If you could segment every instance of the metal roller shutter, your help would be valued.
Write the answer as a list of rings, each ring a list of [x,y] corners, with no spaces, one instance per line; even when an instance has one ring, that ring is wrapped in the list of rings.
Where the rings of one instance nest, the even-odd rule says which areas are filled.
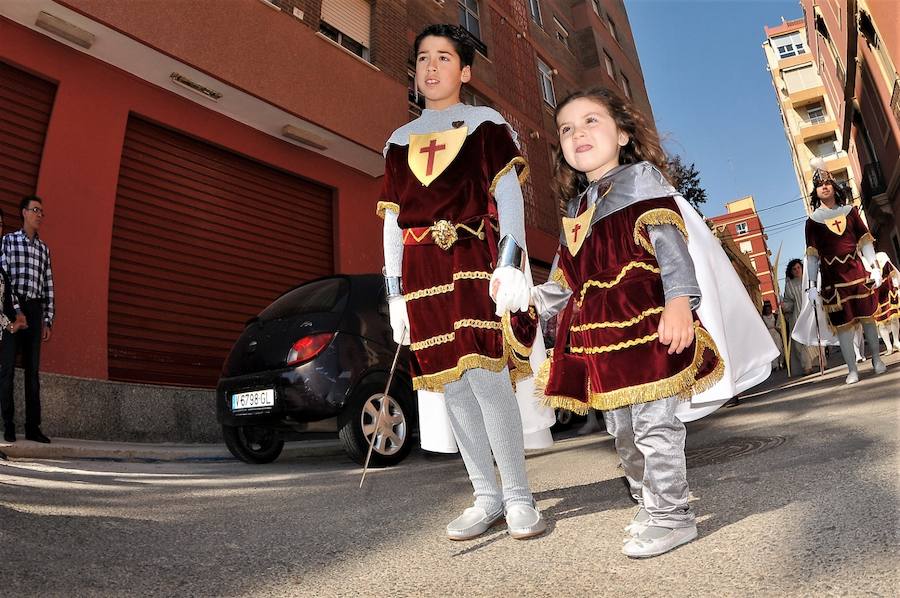
[[[371,4],[369,0],[322,0],[321,19],[344,34],[368,48],[370,47],[370,28]]]
[[[0,61],[0,203],[6,216],[4,224],[6,232],[21,227],[21,218],[18,206],[22,197],[36,191],[43,148],[56,90],[55,85],[4,63]]]
[[[122,155],[112,236],[109,300],[109,376],[114,380],[194,386],[215,386],[224,358],[246,322],[284,290],[303,281],[333,273],[332,190],[132,116],[129,121]]]

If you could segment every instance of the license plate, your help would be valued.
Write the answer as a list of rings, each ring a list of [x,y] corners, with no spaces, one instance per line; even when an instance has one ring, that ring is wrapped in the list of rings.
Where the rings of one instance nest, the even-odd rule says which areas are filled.
[[[274,406],[275,394],[274,389],[265,389],[234,394],[232,396],[232,411],[235,412],[245,410],[265,408]]]

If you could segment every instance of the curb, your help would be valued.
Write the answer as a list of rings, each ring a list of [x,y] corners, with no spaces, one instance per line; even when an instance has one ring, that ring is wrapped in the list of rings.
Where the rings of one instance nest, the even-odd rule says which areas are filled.
[[[137,462],[200,462],[237,461],[223,444],[122,443],[59,438],[52,438],[50,444],[46,444],[20,439],[13,443],[0,442],[0,456],[4,455],[10,459],[62,459],[126,461]],[[314,440],[286,443],[284,450],[278,460],[296,458],[329,456],[345,454],[339,442],[339,440]]]

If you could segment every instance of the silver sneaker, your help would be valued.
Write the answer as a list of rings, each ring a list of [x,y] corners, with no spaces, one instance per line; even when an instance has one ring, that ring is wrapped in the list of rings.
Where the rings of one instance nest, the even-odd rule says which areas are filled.
[[[886,371],[886,366],[884,362],[877,356],[872,358],[873,367],[875,375],[880,375]]]
[[[672,529],[655,526],[649,526],[640,534],[630,540],[623,546],[622,551],[626,556],[633,558],[648,558],[663,554],[691,541],[698,536],[697,527],[693,525],[689,527]]]
[[[448,524],[446,529],[448,538],[457,541],[461,541],[473,539],[483,534],[491,527],[504,517],[501,510],[495,514],[489,514],[483,509],[479,507],[471,507],[464,510],[462,515],[452,521]]]
[[[509,533],[514,539],[525,539],[540,535],[546,531],[547,527],[546,522],[538,510],[533,506],[521,504],[515,504],[510,506],[506,513],[506,521]]]
[[[857,371],[851,371],[848,375],[845,380],[845,384],[849,385],[857,383],[859,380],[859,376]]]
[[[624,530],[631,538],[636,537],[647,528],[651,520],[649,512],[641,506],[629,524],[625,526]]]

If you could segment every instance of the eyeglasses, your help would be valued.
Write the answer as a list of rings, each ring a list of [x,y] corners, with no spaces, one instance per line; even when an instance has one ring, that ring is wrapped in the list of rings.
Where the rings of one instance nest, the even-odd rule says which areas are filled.
[[[42,208],[38,207],[34,207],[30,208],[26,208],[27,211],[30,211],[36,214],[43,215],[44,215],[44,211]]]

